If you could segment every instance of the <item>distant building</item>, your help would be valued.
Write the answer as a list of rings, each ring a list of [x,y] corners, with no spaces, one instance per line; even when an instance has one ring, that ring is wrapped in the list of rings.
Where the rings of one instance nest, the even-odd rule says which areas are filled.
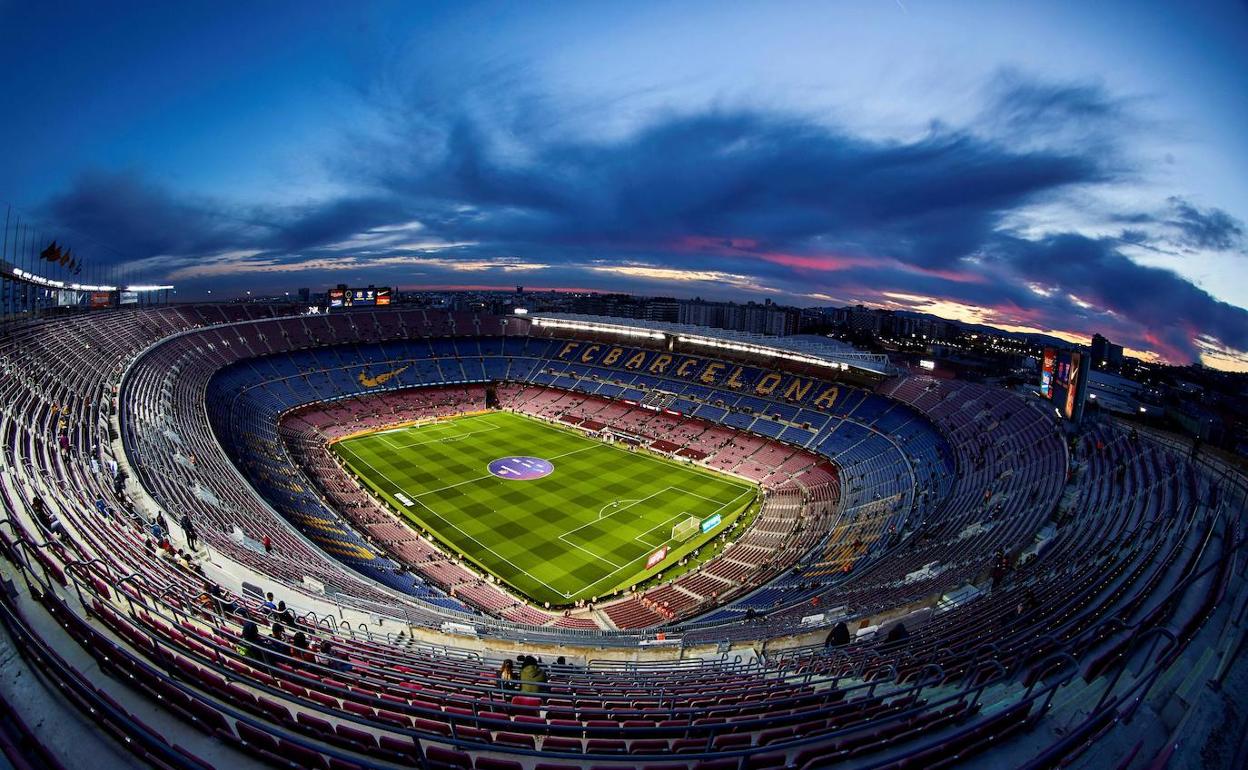
[[[797,309],[776,305],[769,299],[762,305],[752,302],[744,304],[694,300],[680,302],[677,322],[687,324],[774,336],[788,336],[797,333],[801,314]]]
[[[1124,358],[1124,353],[1122,345],[1116,345],[1100,334],[1093,334],[1090,349],[1094,368],[1103,370],[1107,369],[1114,370],[1121,368]]]

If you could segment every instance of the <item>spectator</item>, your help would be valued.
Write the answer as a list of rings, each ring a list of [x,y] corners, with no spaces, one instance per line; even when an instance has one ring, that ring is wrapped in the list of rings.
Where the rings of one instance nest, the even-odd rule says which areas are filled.
[[[303,631],[298,631],[293,636],[291,643],[293,657],[302,662],[314,662],[315,658],[309,647],[308,639]]]
[[[269,534],[265,533],[262,539],[262,544],[265,550],[266,554],[271,554],[272,550],[272,544]]]
[[[497,676],[499,688],[505,690],[515,690],[518,685],[513,668],[513,663],[509,658],[502,662]]]
[[[37,524],[50,533],[55,535],[59,535],[61,531],[61,526],[59,520],[55,514],[50,514],[45,503],[40,496],[36,494],[31,501],[31,509],[32,515]]]
[[[275,621],[286,625],[292,627],[296,625],[294,613],[287,606],[284,601],[279,601],[276,608]]]
[[[225,599],[218,585],[205,579],[203,591],[199,598],[200,603],[213,612],[219,615],[235,612],[237,605],[231,600]]]
[[[180,519],[179,523],[187,542],[188,546],[193,550],[197,550],[197,534],[193,522],[187,513],[184,513]]]
[[[265,615],[268,615],[277,611],[277,606],[274,601],[274,596],[272,592],[267,592],[265,601],[262,603],[261,608]]]
[[[346,660],[333,657],[335,650],[333,643],[329,640],[323,640],[320,645],[318,654],[316,656],[316,662],[320,665],[335,671],[344,672],[350,672],[353,668]]]
[[[108,510],[107,505],[102,495],[99,495],[95,501],[95,507],[100,515],[106,518],[108,517]]]
[[[909,634],[903,623],[897,623],[888,633],[885,641],[891,643],[904,641],[909,638]]]
[[[547,681],[547,674],[539,665],[536,659],[531,656],[526,656],[520,672],[521,685],[520,690],[525,693],[538,693],[544,690],[543,686]]]
[[[994,556],[991,570],[992,586],[995,589],[999,587],[1007,572],[1009,564],[1008,559],[1002,549],[998,549]]]
[[[272,624],[270,637],[266,640],[269,651],[281,656],[290,656],[291,650],[285,632],[285,628],[279,621]]]
[[[843,620],[834,625],[829,633],[825,642],[825,647],[844,646],[850,642],[850,636],[848,626]]]
[[[268,663],[269,659],[264,641],[260,636],[258,626],[253,621],[245,621],[242,627],[241,634],[243,642],[239,647],[239,652],[244,656],[263,663]]]

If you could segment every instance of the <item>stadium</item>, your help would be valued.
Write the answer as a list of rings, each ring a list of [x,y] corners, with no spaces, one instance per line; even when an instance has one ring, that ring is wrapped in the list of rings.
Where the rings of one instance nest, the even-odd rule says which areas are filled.
[[[1104,766],[1110,756],[1165,756],[1174,743],[1154,710],[1188,697],[1192,675],[1225,676],[1229,614],[1242,607],[1239,561],[1246,479],[1234,465],[1170,436],[1097,420],[1069,441],[1052,409],[1034,395],[900,371],[884,358],[841,344],[810,345],[616,319],[537,314],[501,316],[384,306],[310,315],[296,307],[253,303],[119,309],[11,325],[4,339],[4,492],[5,624],[23,658],[41,670],[78,719],[119,740],[133,763],[164,767],[688,768]],[[264,642],[283,621],[299,641]]]
[[[0,755],[0,770],[1230,770],[1248,768],[1248,273],[1248,0],[1185,3],[775,0],[92,2],[0,2]]]

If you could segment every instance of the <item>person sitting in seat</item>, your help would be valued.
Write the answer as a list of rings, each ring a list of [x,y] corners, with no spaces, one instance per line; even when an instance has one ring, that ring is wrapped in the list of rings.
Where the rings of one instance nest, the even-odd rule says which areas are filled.
[[[903,623],[897,623],[888,633],[885,640],[890,643],[903,641],[909,638],[909,633]]]
[[[334,657],[336,651],[332,642],[328,639],[321,642],[315,659],[318,664],[329,669],[341,672],[350,672],[353,668],[346,660]]]
[[[265,640],[267,649],[271,652],[284,656],[291,656],[291,650],[285,632],[285,627],[280,623],[276,622],[272,625],[271,632],[271,636]]]
[[[251,620],[243,623],[241,635],[243,642],[239,647],[239,652],[246,657],[262,663],[268,663],[269,659],[264,641],[260,636],[257,624]]]
[[[273,618],[278,622],[294,628],[296,621],[294,613],[287,607],[284,601],[279,601]]]
[[[540,693],[545,689],[544,685],[547,681],[546,673],[533,656],[525,656],[520,673],[521,684],[520,688],[521,692],[532,694]]]
[[[291,642],[291,651],[293,656],[300,661],[307,663],[314,662],[315,658],[310,649],[308,640],[305,633],[301,631],[297,631],[293,636]]]
[[[848,626],[843,620],[834,625],[829,633],[825,642],[825,647],[844,646],[850,642],[850,638]]]
[[[505,659],[501,665],[497,675],[498,683],[498,688],[505,690],[515,690],[518,686],[517,678],[515,675],[511,659]]]

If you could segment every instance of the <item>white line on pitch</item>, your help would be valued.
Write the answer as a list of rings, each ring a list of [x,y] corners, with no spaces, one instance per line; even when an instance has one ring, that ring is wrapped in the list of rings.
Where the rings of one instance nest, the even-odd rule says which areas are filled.
[[[568,544],[601,561],[605,562],[619,570],[624,568],[622,566],[618,565],[601,555],[588,550],[577,544],[565,538],[561,535],[559,539]]]

